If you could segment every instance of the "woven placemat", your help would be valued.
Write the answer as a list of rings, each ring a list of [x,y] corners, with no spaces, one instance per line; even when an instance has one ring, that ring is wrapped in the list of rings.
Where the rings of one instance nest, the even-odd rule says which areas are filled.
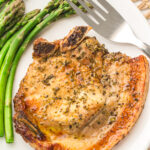
[[[146,18],[147,19],[150,21],[150,0],[132,0],[137,6],[141,11]]]

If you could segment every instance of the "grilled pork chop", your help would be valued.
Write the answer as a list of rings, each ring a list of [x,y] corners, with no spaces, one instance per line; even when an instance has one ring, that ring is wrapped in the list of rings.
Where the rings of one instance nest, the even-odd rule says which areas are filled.
[[[16,113],[14,116],[15,127],[17,132],[22,135],[25,141],[29,143],[37,150],[109,150],[125,136],[136,122],[142,110],[144,105],[148,87],[148,62],[144,56],[140,56],[135,58],[131,58],[119,52],[117,53],[110,53],[105,49],[104,45],[99,44],[95,37],[87,37],[86,34],[92,28],[83,26],[73,28],[64,39],[50,42],[44,39],[37,39],[34,43],[33,63],[30,65],[26,75],[20,84],[20,88],[14,99],[15,109]]]

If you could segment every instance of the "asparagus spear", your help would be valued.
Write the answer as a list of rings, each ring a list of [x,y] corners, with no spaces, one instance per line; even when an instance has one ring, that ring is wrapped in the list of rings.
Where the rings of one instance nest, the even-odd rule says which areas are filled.
[[[4,9],[0,14],[0,36],[2,36],[7,30],[11,28],[14,23],[15,25],[16,21],[17,21],[15,16],[16,16],[17,13],[20,17],[20,18],[24,15],[25,7],[24,2],[21,0],[13,0],[7,3],[5,8]],[[11,26],[12,20],[13,22],[13,23]],[[10,24],[10,26],[9,26],[6,25]],[[7,28],[5,27],[7,26]]]
[[[0,10],[2,8],[4,4],[7,0],[0,0]]]
[[[6,15],[10,14],[12,10],[17,8],[23,1],[21,0],[8,0],[10,1],[6,3],[6,4],[0,13],[0,19],[3,19]]]
[[[12,111],[12,91],[14,78],[17,66],[21,57],[23,53],[27,47],[28,45],[39,32],[46,26],[54,21],[58,20],[59,19],[64,17],[68,17],[75,13],[75,12],[65,1],[59,8],[51,13],[50,14],[50,15],[39,24],[35,27],[25,40],[22,45],[19,49],[13,62],[12,66],[8,80],[6,88],[5,99],[5,110],[4,108],[5,114],[4,112],[5,116],[5,126],[6,142],[13,142],[13,134]],[[77,7],[81,7],[80,5]],[[82,10],[84,10],[83,7]]]
[[[24,14],[24,10],[20,10],[19,13],[15,14],[15,18],[13,18],[13,19],[9,24],[8,21],[6,25],[5,23],[4,31],[3,32],[9,31],[19,20],[20,22],[20,20]],[[3,34],[2,33],[2,35],[3,35]],[[4,33],[4,35],[5,35],[5,34]]]
[[[11,65],[16,52],[23,41],[24,39],[31,30],[39,23],[40,23],[43,17],[54,9],[59,6],[59,0],[54,0],[50,2],[49,2],[46,8],[41,11],[37,16],[32,19],[20,30],[18,34],[14,39],[11,44],[6,56],[4,60],[3,64],[1,68],[0,79],[0,137],[4,135],[4,108],[5,92],[6,84],[8,77]]]
[[[0,0],[0,4],[4,3],[6,0]]]
[[[19,28],[23,27],[26,23],[40,12],[40,10],[38,9],[36,9],[28,13],[24,16],[23,17],[12,29],[4,34],[5,35],[1,37],[0,40],[0,49],[3,47],[6,42]],[[0,61],[1,62],[1,57],[0,56]],[[1,68],[1,64],[2,63],[0,63],[0,66]]]
[[[23,26],[27,23],[29,23],[27,22],[38,14],[40,13],[40,9],[36,9],[34,10],[33,10],[29,12],[24,16],[20,22],[21,24],[21,26]]]
[[[6,41],[15,31],[16,30],[18,29],[15,29],[19,27],[18,26],[24,27],[23,26],[28,23],[28,21],[34,17],[39,13],[39,10],[37,9],[35,10],[34,10],[28,13],[24,16],[20,22],[19,21],[17,25],[16,23],[16,26],[2,37],[0,42],[0,46],[3,46],[0,52],[0,68],[1,68],[3,61],[9,49],[10,45],[12,42],[14,38],[15,38],[18,33],[18,32],[13,35],[7,42]],[[6,44],[4,46],[5,41],[6,43]]]
[[[0,68],[1,68],[3,61],[9,49],[10,45],[15,37],[16,37],[16,34],[10,38],[6,43],[0,52]]]

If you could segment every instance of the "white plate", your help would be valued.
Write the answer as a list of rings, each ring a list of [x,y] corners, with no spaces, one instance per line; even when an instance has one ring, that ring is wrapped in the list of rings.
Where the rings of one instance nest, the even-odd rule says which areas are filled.
[[[145,105],[145,107],[138,121],[131,131],[113,150],[148,150],[146,149],[150,142],[150,116],[149,118],[150,110],[150,91]],[[132,6],[134,8],[129,11],[126,11],[130,5],[132,5],[128,0],[124,1],[125,0],[109,0],[124,16],[130,23],[135,30],[136,31],[138,31],[138,35],[144,40],[148,42],[150,42],[150,34],[148,34],[149,30],[149,26],[148,25],[140,13]],[[78,25],[85,25],[84,21],[79,17],[75,16],[70,18],[61,20],[51,25],[50,25],[42,32],[36,37],[41,37],[41,36],[51,41],[62,38],[69,32],[69,30]],[[30,45],[22,57],[18,67],[14,84],[13,97],[19,88],[19,84],[26,72],[28,67],[32,62],[32,44],[30,44]],[[89,35],[94,36],[96,36],[99,41],[99,42],[104,43],[109,50],[110,51],[120,51],[123,53],[125,53],[130,56],[134,57],[139,55],[142,54],[139,50],[132,47],[120,45],[113,44],[113,43],[105,40],[98,35],[93,31],[92,30],[89,34]],[[15,133],[15,142],[12,144],[6,144],[4,138],[0,138],[0,150],[32,150],[32,148],[26,143],[24,141],[21,137],[21,136]],[[46,5],[49,0],[26,0],[25,2],[27,7],[27,11],[32,10],[36,8],[42,8]],[[123,3],[123,8],[119,8],[121,7]],[[143,30],[141,31],[141,27],[143,27]],[[140,23],[138,23],[139,21],[140,18]]]

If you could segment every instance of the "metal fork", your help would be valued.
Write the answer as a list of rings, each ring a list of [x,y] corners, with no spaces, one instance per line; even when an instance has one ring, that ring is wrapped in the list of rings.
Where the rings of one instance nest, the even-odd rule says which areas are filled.
[[[142,42],[138,39],[136,37],[132,31],[130,27],[120,14],[105,0],[98,0],[95,2],[91,0],[85,0],[88,2],[94,7],[94,9],[90,9],[83,0],[77,0],[87,11],[90,14],[88,15],[86,14],[81,11],[71,0],[67,0],[67,1],[81,18],[89,25],[100,35],[112,41],[122,43],[126,43],[131,44],[139,48],[150,58],[150,46],[147,44]],[[128,34],[127,38],[125,38],[124,33]],[[99,5],[100,3],[100,7]]]

